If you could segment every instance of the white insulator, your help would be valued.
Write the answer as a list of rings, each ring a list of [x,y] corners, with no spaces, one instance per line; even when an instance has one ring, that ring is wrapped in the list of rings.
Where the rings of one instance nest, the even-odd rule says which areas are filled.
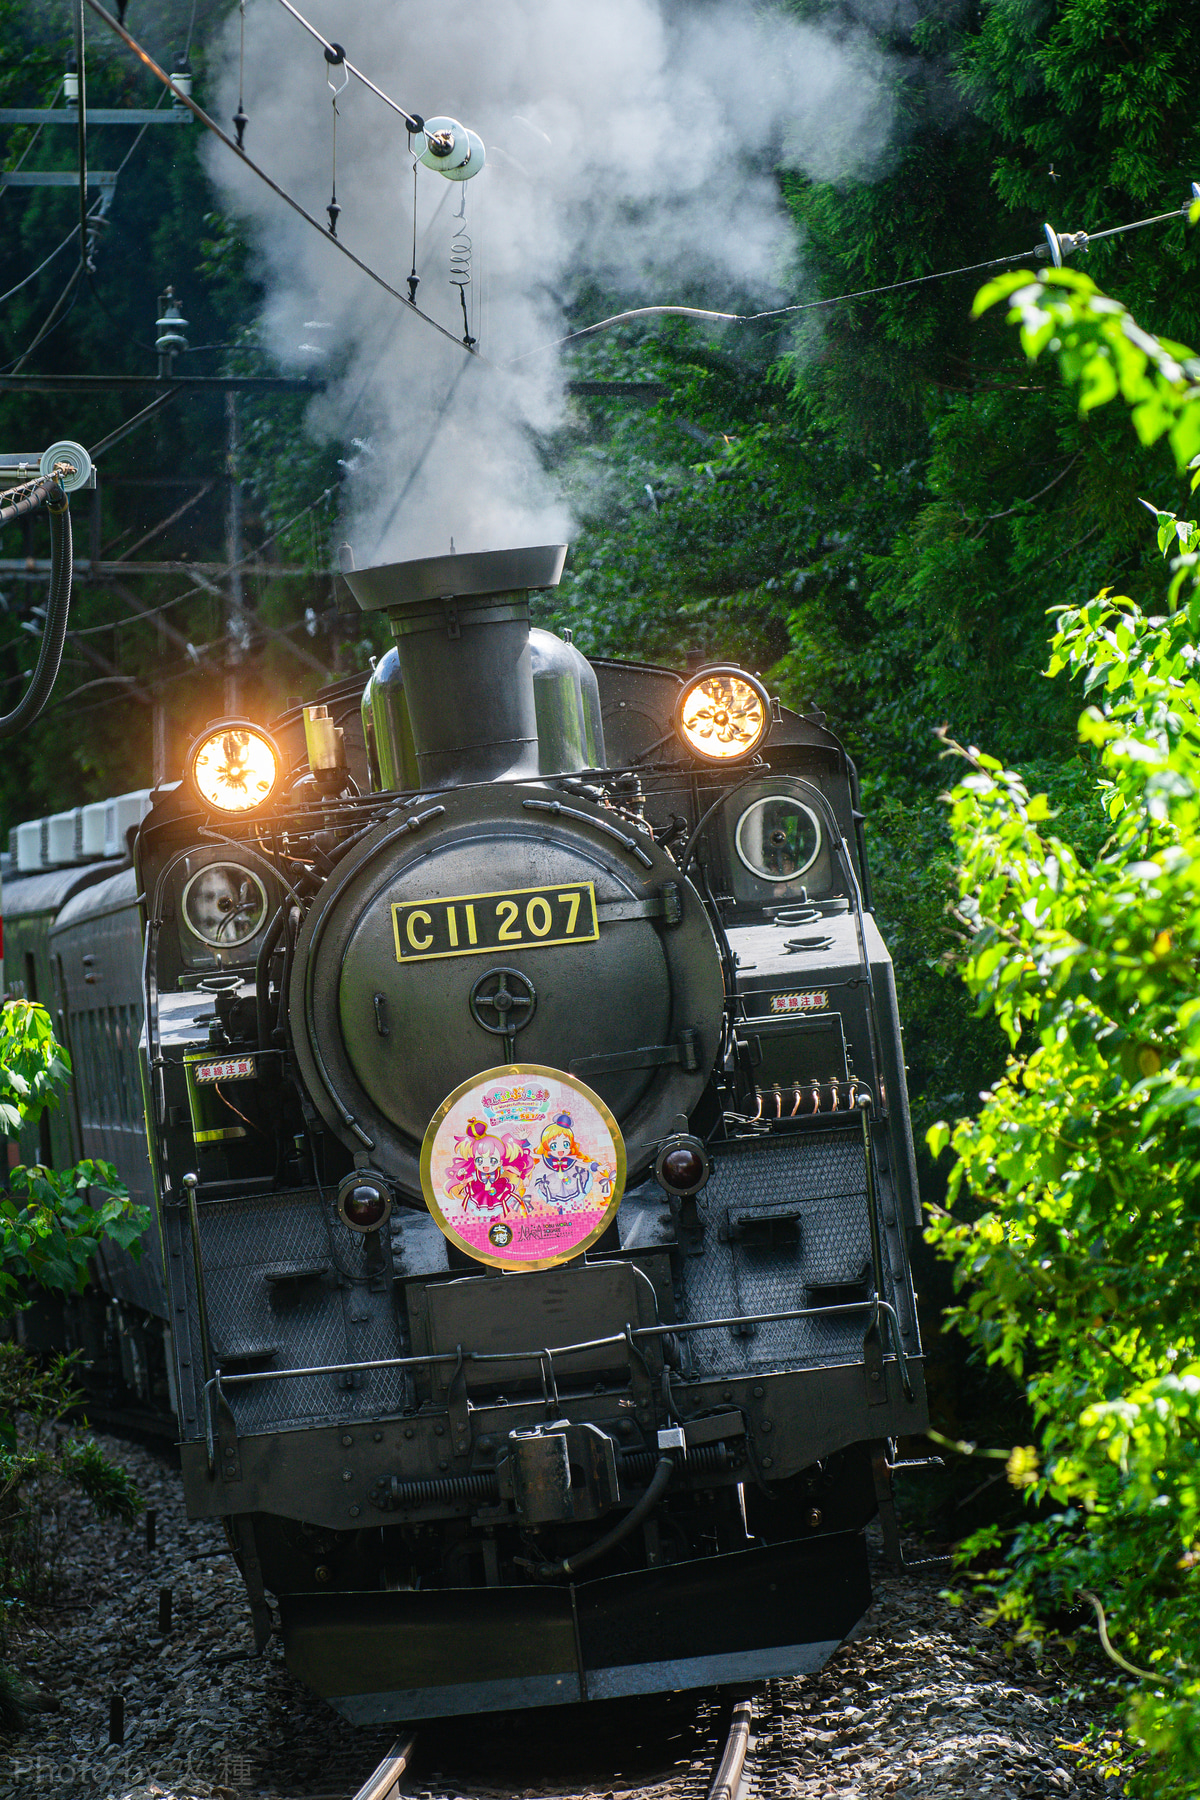
[[[484,145],[478,136],[453,118],[441,116],[426,120],[422,134],[426,148],[419,154],[419,162],[450,179],[468,180],[483,167],[486,157]]]
[[[444,171],[449,180],[464,181],[471,179],[481,171],[486,161],[486,151],[483,142],[475,132],[467,128],[468,155],[456,168]]]
[[[69,493],[87,485],[91,479],[93,466],[89,452],[81,445],[71,440],[63,440],[54,443],[44,451],[39,461],[39,472],[42,477],[48,477],[58,470],[62,488]]]

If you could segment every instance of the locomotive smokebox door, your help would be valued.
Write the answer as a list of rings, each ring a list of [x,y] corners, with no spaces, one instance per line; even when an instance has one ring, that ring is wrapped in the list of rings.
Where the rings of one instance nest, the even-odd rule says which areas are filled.
[[[418,1153],[429,1121],[450,1091],[508,1060],[562,1071],[591,1088],[614,1116],[627,1147],[631,1175],[646,1167],[678,1115],[690,1113],[702,1094],[718,1053],[724,991],[719,956],[701,898],[650,835],[614,826],[612,811],[531,783],[490,785],[418,799],[374,829],[344,858],[300,933],[292,976],[291,1018],[295,1051],[310,1091],[330,1127],[353,1149],[371,1148],[372,1159],[414,1199],[420,1192]]]

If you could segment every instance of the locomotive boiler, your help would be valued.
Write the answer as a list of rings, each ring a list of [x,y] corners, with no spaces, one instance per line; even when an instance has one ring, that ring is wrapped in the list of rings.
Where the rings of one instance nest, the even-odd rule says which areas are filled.
[[[277,1630],[293,1670],[348,1718],[365,1723],[619,1696],[816,1669],[856,1624],[870,1601],[863,1528],[878,1511],[895,1549],[890,1477],[896,1441],[927,1423],[909,1249],[918,1209],[892,965],[873,918],[854,765],[822,720],[783,709],[748,670],[587,661],[570,642],[530,625],[529,594],[559,581],[563,546],[428,558],[346,575],[360,608],[386,613],[396,642],[364,681],[343,682],[272,724],[218,719],[191,749],[183,780],[157,789],[133,841],[133,866],[79,889],[49,932],[62,1019],[81,1070],[108,994],[88,918],[123,919],[112,938],[129,945],[140,912],[140,1060],[156,1216],[155,1291],[124,1292],[116,1263],[107,1278],[127,1315],[160,1318],[190,1513],[223,1521],[243,1573],[259,1648]]]

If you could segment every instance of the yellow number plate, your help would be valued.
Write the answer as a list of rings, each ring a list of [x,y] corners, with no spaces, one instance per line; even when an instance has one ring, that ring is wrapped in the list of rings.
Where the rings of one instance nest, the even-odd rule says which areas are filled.
[[[481,954],[597,940],[599,935],[593,882],[393,903],[392,915],[397,961],[406,962]]]

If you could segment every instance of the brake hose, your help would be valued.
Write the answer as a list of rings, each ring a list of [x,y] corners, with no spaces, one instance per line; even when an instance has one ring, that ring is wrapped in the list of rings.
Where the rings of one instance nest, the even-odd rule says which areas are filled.
[[[38,719],[47,703],[59,673],[67,628],[73,569],[72,534],[66,493],[57,472],[12,492],[8,504],[0,508],[0,526],[45,505],[50,513],[51,535],[51,569],[49,594],[38,661],[26,692],[13,710],[0,716],[0,739],[14,736]]]
[[[630,1511],[607,1533],[587,1546],[560,1561],[534,1566],[534,1573],[542,1579],[560,1578],[573,1575],[580,1568],[598,1559],[633,1533],[643,1522],[662,1498],[675,1470],[674,1458],[665,1454],[660,1457],[648,1487]]]

